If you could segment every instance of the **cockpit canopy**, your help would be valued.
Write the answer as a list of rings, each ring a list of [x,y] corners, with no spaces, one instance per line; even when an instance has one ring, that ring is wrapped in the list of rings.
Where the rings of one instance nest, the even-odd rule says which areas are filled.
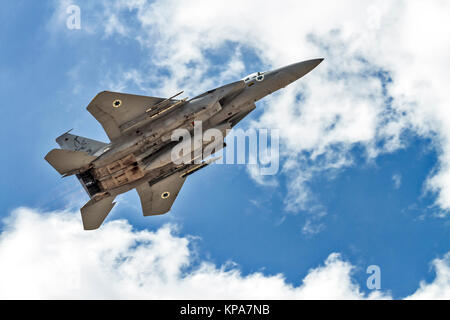
[[[264,73],[266,72],[255,72],[257,73],[253,73],[247,76],[243,79],[245,82],[246,83],[250,82],[256,79],[258,81],[263,81],[264,79]]]

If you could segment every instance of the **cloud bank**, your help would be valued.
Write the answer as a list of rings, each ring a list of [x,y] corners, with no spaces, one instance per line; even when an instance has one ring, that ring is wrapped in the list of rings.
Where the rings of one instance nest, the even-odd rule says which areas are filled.
[[[367,297],[352,278],[353,266],[336,253],[332,253],[321,266],[311,269],[298,287],[287,283],[282,274],[268,275],[259,272],[243,275],[235,264],[217,266],[207,261],[201,261],[192,246],[193,238],[179,236],[174,225],[166,225],[155,231],[136,231],[124,220],[111,221],[95,232],[82,231],[79,214],[63,211],[42,213],[28,208],[19,208],[6,218],[0,236],[0,299],[368,299],[391,298],[387,292],[374,291]],[[422,283],[416,293],[409,298],[450,298],[450,260],[448,256],[433,262],[437,275],[432,283]]]

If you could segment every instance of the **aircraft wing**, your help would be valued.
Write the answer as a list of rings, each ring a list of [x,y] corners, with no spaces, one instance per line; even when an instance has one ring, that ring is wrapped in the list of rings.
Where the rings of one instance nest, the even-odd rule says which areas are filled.
[[[176,173],[152,185],[148,182],[144,183],[136,188],[141,201],[142,208],[144,216],[159,215],[167,213],[171,208],[180,190],[184,183],[186,178],[180,177],[178,173]]]
[[[153,106],[167,99],[162,98],[136,95],[107,91],[103,91],[98,94],[90,103],[86,109],[100,122],[111,141],[116,139],[121,136],[122,132],[121,126],[146,113],[147,110]]]

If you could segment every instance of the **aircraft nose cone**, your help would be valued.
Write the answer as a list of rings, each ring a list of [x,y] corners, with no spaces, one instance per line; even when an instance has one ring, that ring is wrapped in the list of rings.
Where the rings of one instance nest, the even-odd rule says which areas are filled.
[[[283,72],[285,72],[290,75],[295,79],[294,81],[302,77],[311,71],[319,65],[319,64],[325,59],[321,58],[319,59],[315,59],[301,62],[290,65],[283,68]]]

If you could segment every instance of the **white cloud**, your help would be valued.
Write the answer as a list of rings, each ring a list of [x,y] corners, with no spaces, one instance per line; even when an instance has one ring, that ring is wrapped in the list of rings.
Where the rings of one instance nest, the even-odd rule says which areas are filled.
[[[436,300],[437,299],[441,299],[450,300],[450,253],[448,253],[441,259],[435,259],[432,264],[434,269],[436,273],[436,277],[434,281],[430,283],[421,282],[420,287],[415,293],[406,299]]]
[[[385,291],[374,291],[367,297],[352,278],[354,267],[337,253],[332,253],[321,266],[311,269],[298,287],[287,283],[282,274],[268,275],[259,272],[243,275],[234,262],[219,267],[208,261],[201,261],[192,245],[193,237],[184,237],[177,235],[176,226],[166,225],[155,231],[144,230],[136,231],[124,220],[109,221],[98,230],[93,232],[82,231],[79,212],[60,211],[43,213],[29,208],[19,208],[6,218],[0,236],[0,299],[213,299],[381,299],[392,298]],[[437,259],[432,263],[436,273],[436,279],[430,283],[421,283],[419,289],[407,299],[450,299],[450,252],[442,259]]]
[[[302,233],[305,235],[310,236],[318,233],[323,231],[325,229],[325,225],[320,223],[319,224],[315,224],[312,220],[307,220],[302,229]]]
[[[124,220],[108,222],[99,230],[92,232],[82,231],[79,213],[60,212],[39,213],[29,208],[18,208],[6,219],[0,238],[0,299],[7,299],[96,299],[100,298],[117,299],[299,299],[345,299],[382,298],[389,297],[381,292],[374,292],[368,297],[362,293],[352,278],[353,266],[335,253],[331,254],[322,266],[310,270],[300,286],[294,286],[286,282],[282,275],[265,275],[259,272],[243,275],[234,263],[219,267],[207,261],[198,261],[197,255],[190,245],[192,238],[177,236],[175,226],[167,225],[155,231],[136,231]]]

